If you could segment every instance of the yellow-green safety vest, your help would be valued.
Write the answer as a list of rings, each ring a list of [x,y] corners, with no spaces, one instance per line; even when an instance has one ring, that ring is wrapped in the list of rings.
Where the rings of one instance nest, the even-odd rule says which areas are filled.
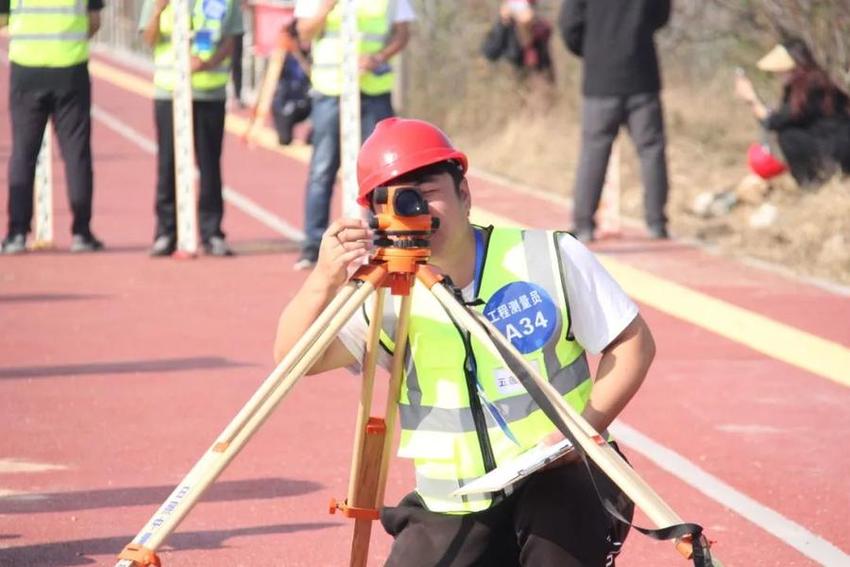
[[[458,329],[432,294],[417,283],[413,290],[410,325],[399,410],[401,433],[399,456],[413,459],[416,471],[416,490],[430,511],[458,514],[484,510],[492,504],[492,493],[454,497],[452,492],[487,472],[485,451],[491,453],[491,466],[497,466],[536,445],[556,428],[499,359],[492,355],[487,347]],[[504,286],[517,282],[531,282],[543,289],[552,301],[557,321],[543,320],[540,324],[556,326],[541,347],[524,355],[576,411],[581,412],[589,399],[592,383],[584,349],[569,336],[570,323],[563,271],[560,267],[558,239],[568,237],[563,233],[532,230],[475,228],[479,230],[491,230],[477,296],[485,303]],[[401,301],[387,301],[382,323],[381,344],[391,353],[394,348],[393,339]],[[466,344],[470,345],[478,382],[483,390],[483,396],[477,392],[478,386],[464,371],[467,360]],[[499,411],[516,442],[511,439],[481,401]],[[532,322],[537,315],[531,308],[527,313]],[[475,309],[483,313],[486,307],[478,305]],[[499,315],[485,313],[491,320]],[[533,302],[523,302],[522,310]]]
[[[157,88],[168,91],[173,91],[175,78],[175,61],[171,39],[171,34],[173,30],[173,17],[172,4],[169,3],[163,11],[160,17],[160,40],[154,48],[154,62],[155,66],[154,83]],[[221,19],[213,19],[205,17],[203,8],[204,0],[195,0],[192,16],[192,28],[196,33],[200,30],[206,30],[211,34],[210,49],[200,50],[196,41],[192,42],[191,54],[205,61],[210,59],[215,52],[222,38],[222,22],[233,8],[232,0],[220,0],[226,4],[226,10]],[[214,69],[193,73],[191,79],[192,88],[200,90],[213,90],[225,87],[229,78],[231,58],[227,57]]]
[[[311,74],[312,87],[320,93],[330,96],[340,96],[342,88],[342,61],[343,49],[341,38],[343,9],[341,1],[329,14],[326,20],[323,32],[313,43],[312,53],[313,59]],[[392,26],[389,15],[389,0],[357,0],[357,24],[360,37],[358,52],[362,55],[377,53],[384,47],[391,34]],[[369,95],[378,95],[391,92],[395,79],[395,75],[390,64],[389,70],[379,75],[369,72],[360,73],[360,92]]]
[[[9,33],[10,37],[9,56],[10,61],[23,66],[34,67],[51,67],[56,68],[69,67],[86,62],[89,56],[88,39],[89,20],[87,10],[87,0],[10,0]]]

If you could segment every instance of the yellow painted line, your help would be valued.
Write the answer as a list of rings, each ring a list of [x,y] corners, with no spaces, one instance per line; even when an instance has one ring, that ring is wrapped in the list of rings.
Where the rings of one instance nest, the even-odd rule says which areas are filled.
[[[104,80],[124,89],[147,98],[153,98],[155,90],[151,81],[139,77],[133,74],[103,63],[94,59],[90,59],[88,67],[91,75]]]
[[[603,254],[596,254],[600,261],[631,297],[653,308],[705,329],[771,357],[846,386],[850,386],[850,349],[840,344],[822,338],[721,300],[635,268]],[[471,215],[475,223],[527,228],[514,220],[474,207]]]
[[[850,386],[850,349],[844,346],[774,320],[627,265],[603,254],[597,254],[598,258],[631,297],[653,308],[722,336],[771,357],[828,379],[845,386]],[[90,60],[90,70],[92,75],[151,99],[155,90],[150,82],[101,62]],[[300,161],[308,162],[310,149],[306,146],[282,147],[277,144],[275,132],[270,128],[263,128],[256,145]],[[478,207],[473,207],[472,218],[475,223],[522,227],[521,223]],[[228,132],[241,136],[247,126],[247,119],[229,113],[225,124]]]
[[[830,341],[721,300],[600,255],[601,262],[633,298],[677,318],[689,322],[769,356],[846,386],[850,386],[850,349],[838,343]]]
[[[140,96],[151,99],[155,96],[155,88],[151,81],[102,62],[102,61],[92,59],[89,63],[90,74]],[[271,127],[263,127],[255,139],[255,145],[300,161],[307,162],[310,157],[310,147],[305,145],[279,146],[276,133]],[[225,122],[225,128],[229,133],[242,137],[248,126],[248,120],[243,117],[234,114],[228,113]]]

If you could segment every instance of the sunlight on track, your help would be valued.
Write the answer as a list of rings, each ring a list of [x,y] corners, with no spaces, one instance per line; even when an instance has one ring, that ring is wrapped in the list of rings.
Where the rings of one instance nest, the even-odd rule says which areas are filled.
[[[25,473],[61,470],[69,468],[67,466],[47,463],[41,463],[29,461],[23,459],[9,458],[2,458],[0,461],[0,474],[13,473]]]

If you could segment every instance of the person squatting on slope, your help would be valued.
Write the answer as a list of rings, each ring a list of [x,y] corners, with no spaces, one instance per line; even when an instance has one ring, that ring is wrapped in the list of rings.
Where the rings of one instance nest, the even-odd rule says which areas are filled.
[[[768,108],[757,95],[750,80],[742,73],[736,77],[735,94],[750,106],[753,114],[763,128],[776,133],[778,143],[792,176],[801,188],[817,188],[837,172],[850,173],[850,103],[848,97],[816,62],[809,49],[802,40],[790,38],[777,45],[756,63],[760,70],[778,75],[784,81],[781,104],[775,109]]]
[[[230,59],[233,49],[234,36],[243,32],[242,13],[237,0],[196,0],[189,2],[194,33],[192,45],[192,110],[195,156],[200,175],[198,210],[200,235],[204,251],[212,256],[228,256],[233,255],[221,227],[224,211],[221,166],[226,100],[226,87],[231,69]],[[168,256],[175,251],[177,238],[175,162],[172,95],[174,88],[175,60],[171,37],[174,16],[169,0],[145,0],[140,15],[139,28],[144,40],[154,51],[154,114],[158,143],[155,209],[157,218],[154,242],[150,250],[150,256]]]
[[[399,412],[401,435],[399,456],[415,460],[416,488],[397,505],[381,510],[382,525],[395,539],[386,565],[408,567],[442,565],[533,566],[611,566],[629,529],[605,512],[585,466],[571,452],[509,491],[458,497],[450,493],[535,445],[553,443],[563,438],[514,377],[484,345],[458,330],[430,293],[418,282],[412,290],[412,312]],[[507,323],[522,329],[522,336],[511,339],[514,345],[595,429],[603,433],[640,387],[655,354],[653,336],[631,300],[584,246],[565,232],[474,226],[469,219],[471,200],[467,158],[437,127],[420,120],[390,118],[379,123],[358,154],[359,203],[375,208],[370,199],[376,187],[415,186],[440,224],[431,239],[431,265],[460,287],[464,300],[486,315],[504,334]],[[348,268],[369,256],[373,234],[362,219],[340,219],[332,223],[322,236],[317,265],[280,315],[274,350],[279,362],[345,283]],[[356,371],[362,364],[370,310],[368,303],[350,319],[310,371],[311,375],[344,366]],[[379,364],[388,369],[394,347],[389,329],[395,325],[400,301],[388,299],[383,320]],[[593,464],[599,492],[631,519],[634,506]],[[585,352],[602,353],[595,377],[591,375]]]
[[[549,47],[552,30],[552,26],[547,20],[536,13],[536,0],[504,0],[500,6],[499,18],[488,32],[482,45],[482,54],[490,61],[494,62],[503,57],[517,69],[524,72],[529,71],[539,72],[550,82],[554,82],[554,72]]]
[[[52,120],[64,160],[69,203],[73,218],[70,252],[93,252],[103,249],[103,243],[94,236],[90,229],[93,197],[93,172],[91,142],[91,83],[88,69],[89,40],[98,31],[103,0],[70,1],[0,0],[0,28],[9,26],[9,110],[12,129],[12,149],[8,164],[8,231],[0,249],[5,254],[18,254],[26,251],[26,236],[30,232],[34,208],[34,185],[37,159],[47,122]]]
[[[340,165],[340,96],[342,88],[342,58],[343,48],[341,40],[342,4],[335,0],[297,0],[294,15],[298,22],[298,34],[303,41],[313,41],[311,80],[314,93],[311,115],[313,149],[310,162],[306,193],[304,224],[305,239],[294,269],[310,269],[316,264],[322,236],[329,223],[331,197]],[[361,34],[359,49],[361,56],[360,69],[361,137],[365,139],[379,121],[394,114],[391,102],[391,94],[396,76],[392,58],[404,49],[409,40],[409,23],[415,20],[415,14],[408,0],[357,0],[358,29]]]

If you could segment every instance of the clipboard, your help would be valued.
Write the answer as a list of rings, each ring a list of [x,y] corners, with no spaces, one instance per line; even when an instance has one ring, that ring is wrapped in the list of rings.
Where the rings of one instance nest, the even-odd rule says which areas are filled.
[[[474,480],[453,492],[451,496],[459,496],[499,491],[515,483],[566,454],[575,449],[569,441],[565,439],[555,444],[547,446],[535,446],[486,474]]]

